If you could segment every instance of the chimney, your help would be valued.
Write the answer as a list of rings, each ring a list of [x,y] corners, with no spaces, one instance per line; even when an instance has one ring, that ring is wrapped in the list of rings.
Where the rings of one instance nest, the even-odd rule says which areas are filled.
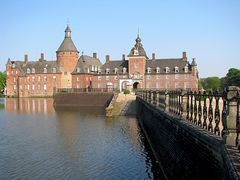
[[[186,52],[183,52],[182,55],[182,59],[185,61],[187,61],[187,56]]]
[[[93,53],[93,58],[97,58],[97,53]]]
[[[44,60],[44,53],[41,53],[40,58],[42,60]]]
[[[24,56],[24,62],[27,63],[28,61],[28,55],[26,53]]]
[[[156,58],[156,57],[155,53],[152,53],[152,60],[155,60]]]
[[[106,63],[110,62],[110,56],[108,55],[106,55]]]
[[[125,54],[122,54],[122,60],[125,61]]]

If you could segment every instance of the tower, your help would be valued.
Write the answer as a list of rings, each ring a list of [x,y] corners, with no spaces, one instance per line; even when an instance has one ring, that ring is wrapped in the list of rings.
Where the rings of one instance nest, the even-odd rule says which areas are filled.
[[[129,58],[128,64],[129,72],[129,76],[132,77],[133,81],[140,84],[140,87],[144,87],[145,82],[144,81],[144,77],[146,66],[146,61],[148,58],[141,42],[141,38],[139,36],[139,32],[136,39],[134,47],[131,50],[128,56]]]
[[[72,81],[71,74],[76,66],[77,65],[78,57],[78,53],[79,53],[73,42],[71,38],[71,30],[68,24],[65,30],[65,37],[63,41],[60,46],[56,52],[57,56],[57,62],[61,72],[62,72],[61,81],[61,87],[64,88],[71,88],[72,86]]]

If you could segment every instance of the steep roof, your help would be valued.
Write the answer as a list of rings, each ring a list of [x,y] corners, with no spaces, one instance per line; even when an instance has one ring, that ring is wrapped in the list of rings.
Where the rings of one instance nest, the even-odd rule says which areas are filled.
[[[117,68],[118,70],[118,74],[122,74],[123,73],[123,69],[124,67],[126,68],[126,72],[128,72],[128,60],[114,60],[107,62],[103,65],[101,69],[103,74],[104,72],[105,74],[107,68],[108,69],[110,70],[109,74],[114,74],[114,69]]]
[[[58,52],[78,52],[78,51],[71,38],[71,30],[69,26],[67,26],[65,32],[65,37],[63,41],[57,51]]]
[[[53,71],[53,68],[56,68],[56,73],[60,73],[60,69],[58,65],[57,61],[50,61],[42,60],[40,61],[29,61],[26,63],[23,61],[13,61],[11,62],[15,64],[15,68],[18,68],[20,71],[20,75],[26,75],[29,68],[30,72],[29,74],[39,74],[44,73],[44,68],[48,69],[47,70],[47,73],[54,73]],[[35,71],[35,73],[32,72],[33,68]]]
[[[179,73],[184,72],[184,67],[187,65],[189,68],[190,66],[188,61],[183,61],[183,59],[181,58],[172,58],[170,59],[161,59],[147,60],[146,63],[146,68],[150,67],[152,69],[156,70],[157,66],[158,67],[160,68],[160,72],[167,67],[170,69],[170,73],[173,72],[175,72],[175,67],[178,67],[179,69]]]
[[[98,58],[94,58],[86,55],[81,55],[79,59],[78,60],[77,66],[75,68],[73,72],[73,74],[76,73],[96,73],[95,69],[94,67],[94,71],[92,71],[92,66],[96,67],[96,68],[100,68],[102,65],[99,59]]]
[[[138,35],[135,41],[136,41],[135,45],[134,46],[131,50],[128,56],[144,56],[148,59],[147,55],[145,51],[141,42],[141,38],[139,37],[139,33]]]

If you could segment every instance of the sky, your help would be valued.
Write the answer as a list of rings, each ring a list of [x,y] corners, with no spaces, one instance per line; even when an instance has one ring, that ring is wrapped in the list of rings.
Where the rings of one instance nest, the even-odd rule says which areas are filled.
[[[56,60],[56,51],[63,40],[65,27],[69,24],[72,31],[72,38],[79,52],[83,51],[85,55],[91,55],[95,51],[103,64],[105,61],[105,55],[110,55],[110,58],[114,60],[121,59],[122,54],[128,54],[133,46],[139,29],[141,39],[147,54],[150,58],[152,53],[156,53],[156,58],[177,58],[182,56],[182,52],[186,50],[189,62],[195,57],[198,65],[200,78],[215,76],[221,77],[225,76],[229,68],[240,68],[240,0],[130,0],[89,0],[85,1],[79,0],[43,0],[39,1],[29,0],[11,0],[7,1],[1,0],[0,7],[0,32],[1,36],[0,51],[0,71],[4,71],[8,57],[12,60],[24,60],[24,54],[28,54],[30,60],[39,60],[40,53],[44,53],[47,60]]]

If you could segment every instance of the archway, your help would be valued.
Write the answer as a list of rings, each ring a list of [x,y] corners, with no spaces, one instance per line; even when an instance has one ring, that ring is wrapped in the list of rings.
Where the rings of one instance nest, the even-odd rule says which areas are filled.
[[[139,82],[135,82],[133,85],[133,90],[135,90],[139,88]]]

